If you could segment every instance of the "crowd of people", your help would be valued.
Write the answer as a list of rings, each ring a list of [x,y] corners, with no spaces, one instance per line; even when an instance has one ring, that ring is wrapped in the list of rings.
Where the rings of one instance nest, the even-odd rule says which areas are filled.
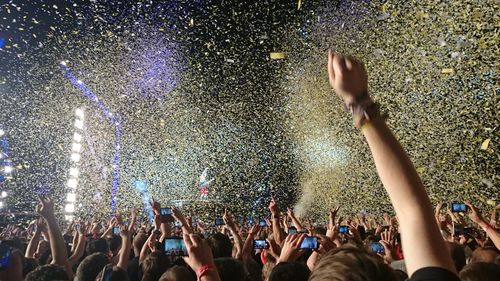
[[[0,281],[42,280],[109,281],[192,281],[196,280],[211,281],[276,281],[295,280],[299,281],[348,280],[352,281],[387,280],[464,280],[500,280],[500,237],[496,215],[498,207],[489,214],[483,214],[471,203],[459,204],[466,207],[458,210],[451,208],[452,204],[440,204],[434,208],[413,165],[404,150],[385,123],[377,105],[368,94],[367,74],[363,64],[353,58],[329,52],[328,59],[328,72],[331,86],[344,102],[346,110],[353,115],[355,125],[364,136],[369,146],[380,178],[394,207],[395,215],[343,217],[341,208],[332,208],[328,215],[328,224],[314,223],[296,217],[292,209],[280,207],[278,201],[271,197],[268,208],[271,215],[267,222],[236,221],[228,210],[221,214],[222,222],[203,223],[183,214],[181,210],[152,201],[154,219],[152,223],[139,222],[140,211],[135,209],[117,214],[104,225],[100,222],[76,220],[62,230],[54,212],[53,201],[48,197],[40,197],[36,211],[40,216],[27,229],[12,224],[4,228],[0,235]]]

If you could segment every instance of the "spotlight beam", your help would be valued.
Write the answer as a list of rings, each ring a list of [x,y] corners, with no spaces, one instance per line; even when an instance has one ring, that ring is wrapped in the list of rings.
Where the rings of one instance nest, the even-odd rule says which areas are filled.
[[[61,62],[60,66],[63,70],[66,76],[74,87],[80,90],[96,107],[100,109],[103,115],[115,128],[115,133],[116,137],[115,144],[115,151],[113,161],[113,182],[111,192],[111,213],[115,214],[116,210],[117,194],[120,184],[119,163],[120,165],[120,147],[121,131],[122,127],[121,122],[121,116],[118,114],[113,114],[109,108],[89,89],[85,85],[82,80],[78,79],[72,72],[68,66],[66,62]]]

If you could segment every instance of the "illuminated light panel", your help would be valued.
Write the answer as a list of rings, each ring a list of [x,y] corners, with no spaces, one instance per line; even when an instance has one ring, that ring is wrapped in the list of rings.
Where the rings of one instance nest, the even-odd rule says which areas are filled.
[[[78,153],[72,153],[71,156],[71,160],[74,162],[79,162],[81,158],[81,155]]]
[[[12,166],[5,166],[4,168],[4,172],[8,174],[12,172],[14,169]]]
[[[80,152],[81,150],[82,145],[79,143],[73,143],[72,146],[72,150],[75,152]]]
[[[76,194],[74,193],[68,193],[67,196],[66,201],[72,203],[74,203],[76,200]]]
[[[68,180],[67,185],[70,188],[75,189],[77,187],[78,183],[77,179],[72,178]]]
[[[73,138],[74,141],[77,142],[81,142],[83,138],[81,134],[80,136],[80,134],[75,132]]]
[[[81,119],[84,119],[84,111],[81,109],[79,108],[75,110],[75,116]]]
[[[68,204],[66,204],[65,207],[65,212],[69,213],[73,213],[75,210],[75,205],[70,203]]]
[[[6,191],[2,191],[0,195],[1,198],[6,198],[8,195]]]
[[[74,167],[72,167],[69,172],[70,176],[75,177],[73,178],[78,178],[79,174],[79,172],[78,168]]]
[[[76,118],[74,125],[75,127],[79,129],[83,129],[84,125],[84,124],[83,120],[77,119]]]

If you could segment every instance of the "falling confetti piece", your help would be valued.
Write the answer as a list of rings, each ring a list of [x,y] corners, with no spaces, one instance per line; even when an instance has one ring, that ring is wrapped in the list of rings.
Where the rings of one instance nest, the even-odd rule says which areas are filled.
[[[480,149],[483,150],[487,150],[490,142],[492,140],[489,138],[487,139],[485,139],[482,143]]]
[[[284,59],[285,57],[285,53],[281,52],[271,52],[270,54],[270,58],[273,60]]]
[[[454,72],[454,69],[452,68],[443,68],[441,71],[442,74],[450,74]]]

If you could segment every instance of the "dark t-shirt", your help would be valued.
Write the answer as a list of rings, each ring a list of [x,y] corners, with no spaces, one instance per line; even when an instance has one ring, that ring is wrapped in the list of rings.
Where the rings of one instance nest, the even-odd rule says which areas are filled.
[[[453,273],[443,268],[435,267],[426,267],[420,269],[413,273],[412,278],[411,276],[410,281],[460,281],[460,279]]]

